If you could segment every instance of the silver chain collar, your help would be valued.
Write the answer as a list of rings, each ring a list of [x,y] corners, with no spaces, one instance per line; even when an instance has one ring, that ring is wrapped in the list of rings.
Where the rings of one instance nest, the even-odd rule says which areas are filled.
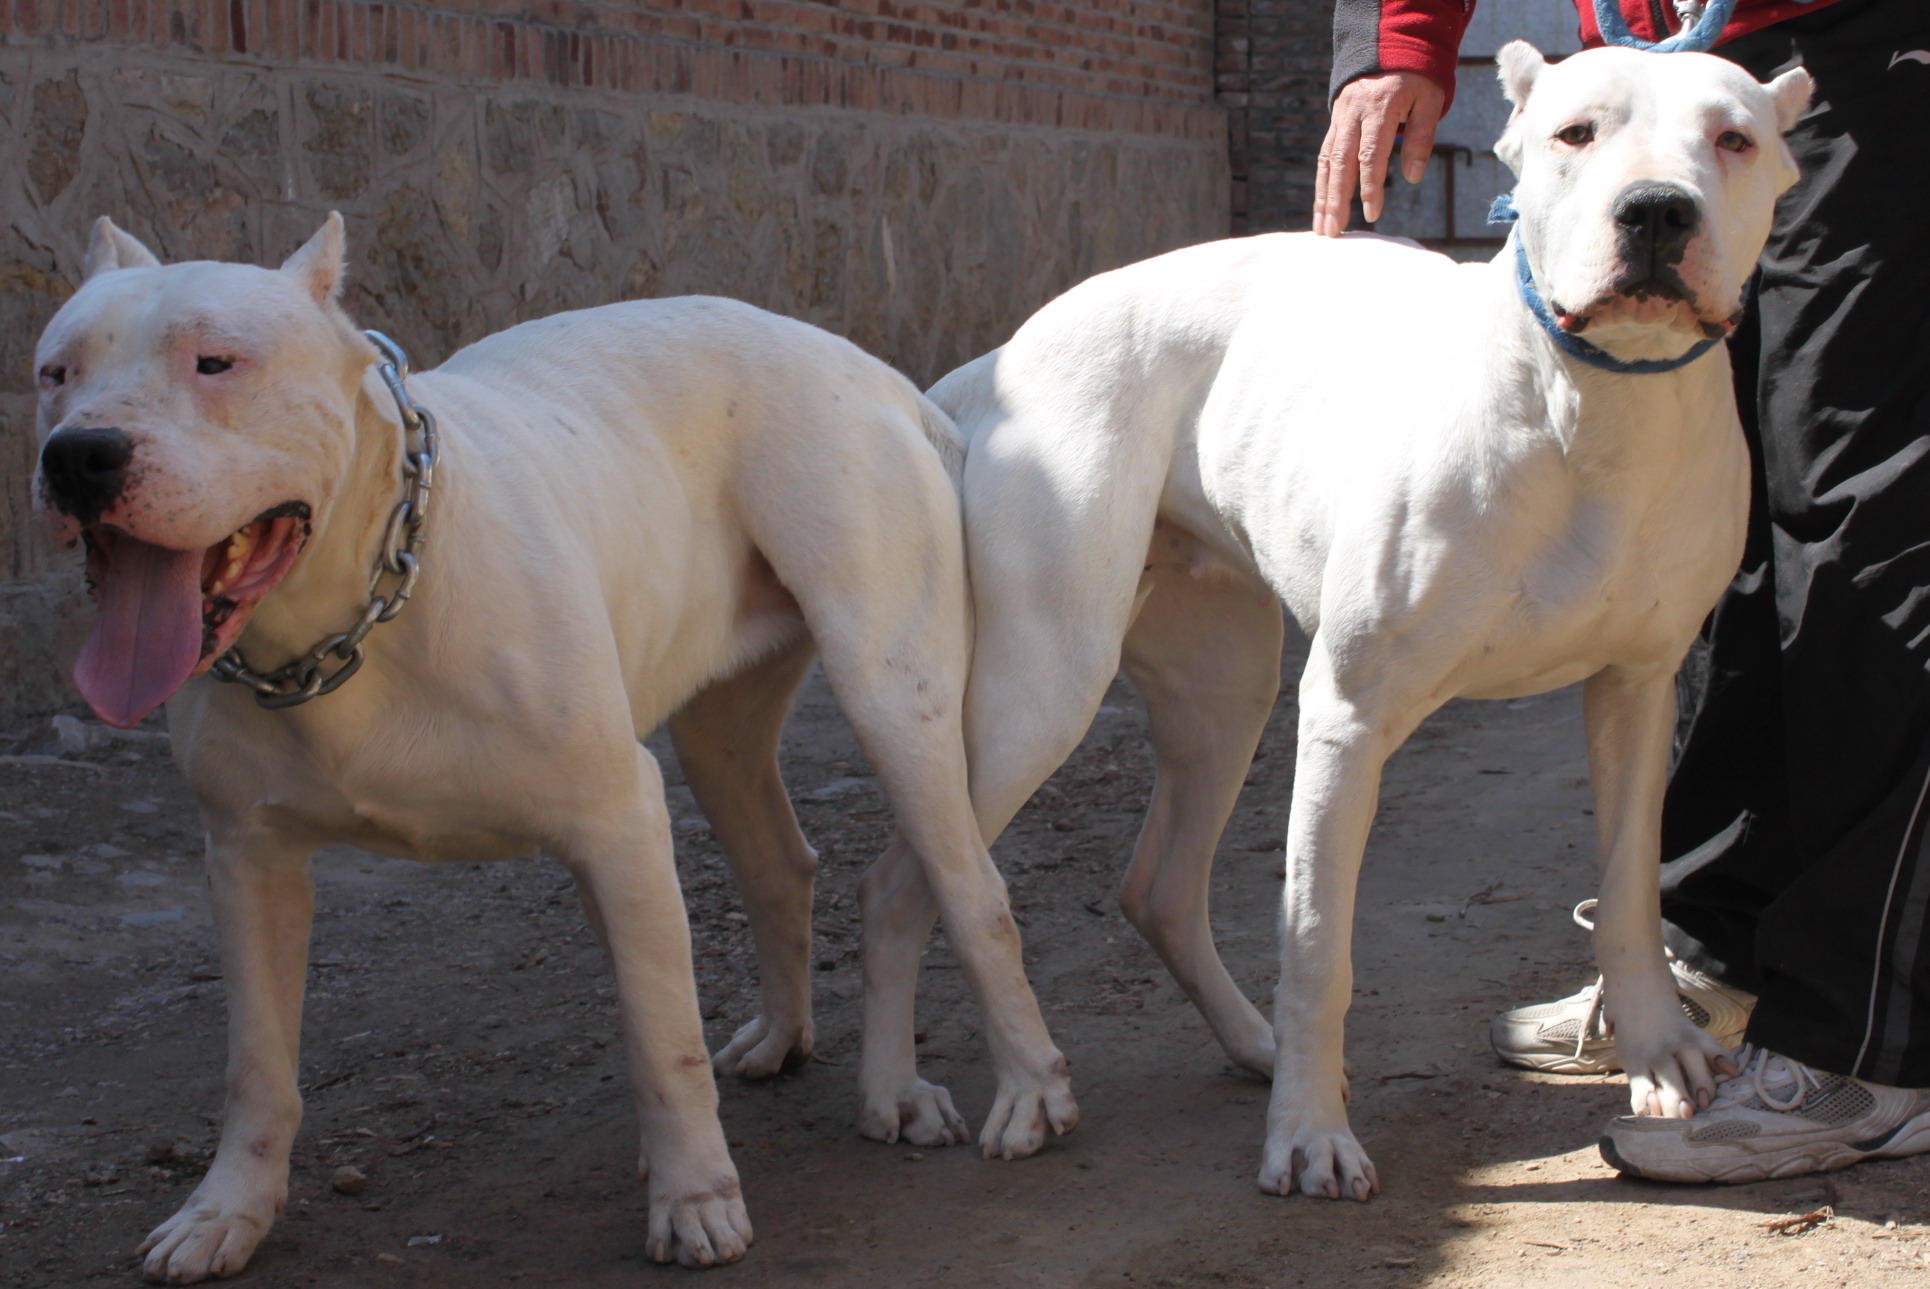
[[[363,641],[375,625],[393,620],[405,606],[420,574],[420,551],[425,542],[430,494],[439,453],[439,437],[433,413],[413,400],[404,385],[409,372],[408,357],[398,344],[377,330],[363,332],[381,354],[378,370],[401,415],[405,438],[403,461],[404,494],[390,515],[382,546],[370,577],[368,603],[353,627],[328,637],[292,661],[264,674],[250,668],[238,646],[229,648],[212,666],[210,674],[220,681],[244,684],[254,690],[257,703],[267,709],[287,709],[336,690],[358,671],[365,659]],[[332,657],[342,665],[325,674],[323,666]],[[406,446],[410,435],[419,439],[419,450]],[[387,591],[381,591],[385,581],[393,582]]]

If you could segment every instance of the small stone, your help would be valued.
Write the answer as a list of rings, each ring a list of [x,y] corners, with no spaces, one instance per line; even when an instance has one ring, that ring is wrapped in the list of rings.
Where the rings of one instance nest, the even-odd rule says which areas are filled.
[[[922,1162],[925,1157],[923,1153],[917,1152],[912,1152],[905,1155],[906,1162]]]
[[[344,1165],[335,1169],[329,1182],[335,1191],[343,1195],[356,1196],[364,1192],[368,1183],[368,1178],[360,1169],[352,1165]]]
[[[89,751],[91,742],[88,729],[82,722],[71,715],[54,715],[49,722],[52,745],[50,751],[52,755],[66,759],[71,759],[82,755]]]
[[[406,1240],[407,1247],[433,1246],[441,1244],[444,1237],[438,1234],[413,1235]]]
[[[1442,923],[1446,921],[1446,914],[1437,912],[1430,912],[1425,915],[1427,921],[1435,923]]]
[[[387,1252],[377,1254],[375,1259],[378,1263],[391,1264],[401,1264],[404,1260],[398,1256]]]
[[[175,1159],[177,1153],[176,1144],[172,1139],[158,1138],[149,1143],[145,1152],[145,1162],[151,1165],[165,1164]]]

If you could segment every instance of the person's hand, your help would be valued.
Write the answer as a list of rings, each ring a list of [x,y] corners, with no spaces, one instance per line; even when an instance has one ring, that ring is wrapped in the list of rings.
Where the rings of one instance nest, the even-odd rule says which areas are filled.
[[[1401,71],[1357,79],[1344,86],[1334,103],[1329,128],[1319,153],[1312,231],[1327,236],[1339,236],[1347,226],[1350,202],[1358,182],[1364,215],[1369,222],[1380,218],[1389,157],[1397,133],[1402,135],[1402,171],[1409,183],[1420,183],[1446,103],[1446,94],[1434,81],[1418,73]]]

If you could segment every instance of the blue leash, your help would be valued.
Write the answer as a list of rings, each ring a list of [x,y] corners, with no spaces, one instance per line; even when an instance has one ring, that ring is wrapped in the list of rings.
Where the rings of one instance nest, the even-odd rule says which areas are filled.
[[[1524,245],[1518,233],[1511,232],[1509,239],[1515,250],[1516,283],[1522,299],[1541,328],[1558,347],[1577,360],[1595,368],[1621,374],[1657,374],[1677,370],[1698,359],[1719,343],[1720,338],[1706,338],[1675,358],[1654,360],[1622,360],[1560,327],[1534,282]],[[1513,224],[1519,217],[1509,193],[1495,198],[1488,217],[1490,224]]]
[[[1710,0],[1694,25],[1655,43],[1645,42],[1631,32],[1615,0],[1594,0],[1594,16],[1603,41],[1607,44],[1661,53],[1676,52],[1703,52],[1713,48],[1730,19],[1737,0]]]
[[[1593,6],[1596,23],[1605,44],[1661,53],[1674,52],[1706,52],[1715,45],[1731,19],[1737,0],[1709,0],[1694,25],[1662,40],[1652,43],[1644,41],[1631,32],[1615,0],[1594,0]],[[1796,3],[1809,4],[1816,0],[1796,0]],[[1688,6],[1678,3],[1678,13]]]

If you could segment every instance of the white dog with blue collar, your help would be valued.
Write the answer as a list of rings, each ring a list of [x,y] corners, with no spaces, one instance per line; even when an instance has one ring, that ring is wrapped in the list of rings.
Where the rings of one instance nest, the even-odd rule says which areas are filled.
[[[1274,1079],[1260,1186],[1366,1199],[1379,1182],[1347,1119],[1343,1046],[1355,888],[1385,760],[1428,715],[1453,696],[1505,698],[1582,682],[1603,868],[1596,948],[1636,1110],[1685,1117],[1709,1099],[1724,1052],[1682,1014],[1666,966],[1658,919],[1659,811],[1674,718],[1673,673],[1738,563],[1748,502],[1748,464],[1725,346],[1780,195],[1797,175],[1782,135],[1806,107],[1811,82],[1799,69],[1763,86],[1733,64],[1704,54],[1595,50],[1553,65],[1519,42],[1498,57],[1513,115],[1497,150],[1518,175],[1512,242],[1488,265],[1461,265],[1400,240],[1284,234],[1200,245],[1090,280],[1039,311],[1006,346],[950,374],[930,392],[969,437],[964,499],[977,631],[966,715],[975,809],[995,833],[1077,743],[1121,662],[1146,701],[1159,764],[1153,798],[1121,899],[1238,1064]],[[1282,969],[1272,1025],[1240,994],[1212,948],[1206,906],[1211,857],[1278,689],[1284,605],[1312,639],[1300,685],[1299,749],[1287,846]],[[915,943],[930,914],[911,897],[872,910],[874,944]],[[871,1013],[896,1017],[868,1036],[910,1062],[909,988]]]

